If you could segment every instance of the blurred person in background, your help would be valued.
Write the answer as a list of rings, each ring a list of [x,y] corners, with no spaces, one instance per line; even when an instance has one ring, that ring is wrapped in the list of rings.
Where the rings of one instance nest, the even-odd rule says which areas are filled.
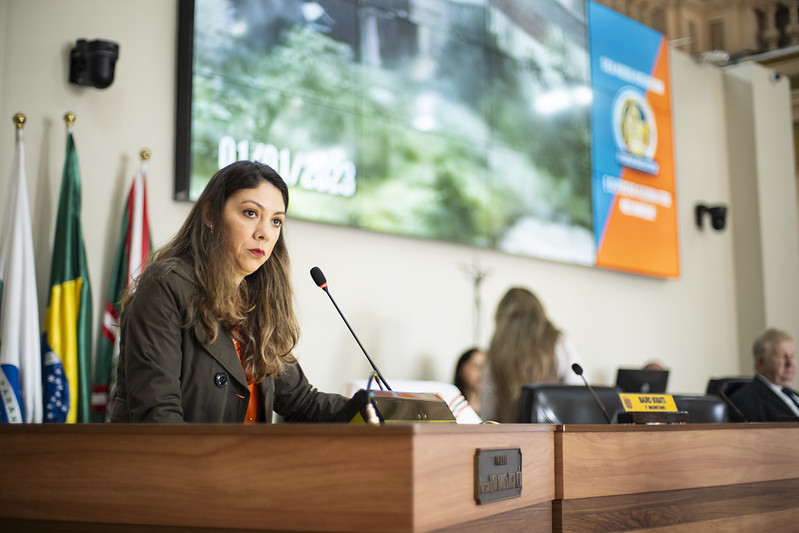
[[[748,422],[796,421],[799,417],[799,397],[796,391],[789,389],[796,372],[795,340],[788,333],[771,327],[764,332],[753,342],[753,352],[756,375],[749,383],[742,386],[730,395],[730,400],[737,406]],[[731,413],[732,421],[744,421],[735,413]]]
[[[483,369],[485,361],[485,352],[476,347],[472,347],[461,354],[456,364],[455,372],[453,382],[467,401],[478,414],[480,413],[480,393]]]
[[[486,354],[486,362],[480,396],[480,414],[483,419],[506,423],[517,423],[518,400],[523,385],[540,382],[578,384],[583,383],[571,369],[572,363],[580,363],[575,346],[565,334],[554,325],[547,315],[543,305],[534,293],[524,288],[514,287],[507,291],[498,304],[495,315],[495,330]]]

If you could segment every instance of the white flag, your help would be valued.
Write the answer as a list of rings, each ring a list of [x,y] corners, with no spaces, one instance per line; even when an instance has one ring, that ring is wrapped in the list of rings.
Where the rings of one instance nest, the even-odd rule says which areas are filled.
[[[0,395],[2,402],[0,413],[0,422],[43,422],[43,403],[39,317],[32,235],[24,163],[23,129],[17,128],[16,151],[5,204],[5,215],[0,236]]]

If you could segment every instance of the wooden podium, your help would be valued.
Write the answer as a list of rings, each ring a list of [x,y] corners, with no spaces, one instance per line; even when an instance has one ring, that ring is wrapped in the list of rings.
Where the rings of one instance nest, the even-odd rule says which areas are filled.
[[[169,532],[194,530],[384,532],[508,530],[512,531],[551,531],[554,490],[554,425],[463,425],[430,423],[399,425],[253,425],[0,425],[0,531],[141,531]],[[524,482],[521,497],[478,505],[474,497],[476,449],[521,448]]]
[[[78,532],[141,531],[169,533],[195,531],[475,532],[480,531],[549,532],[633,531],[654,528],[659,532],[708,531],[796,531],[799,517],[799,424],[694,424],[667,426],[454,425],[432,423],[382,426],[336,425],[0,425],[0,530]],[[476,450],[520,448],[523,484],[520,497],[478,505],[474,497]]]

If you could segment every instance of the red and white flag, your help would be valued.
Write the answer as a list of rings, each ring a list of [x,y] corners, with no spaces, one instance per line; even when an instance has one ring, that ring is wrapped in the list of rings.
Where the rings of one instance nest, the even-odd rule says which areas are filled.
[[[92,400],[92,422],[105,422],[110,416],[116,382],[117,367],[119,354],[119,322],[120,304],[122,297],[132,281],[141,274],[148,261],[152,248],[146,197],[146,179],[149,161],[143,160],[131,186],[122,220],[120,239],[103,319],[95,364],[95,370]]]

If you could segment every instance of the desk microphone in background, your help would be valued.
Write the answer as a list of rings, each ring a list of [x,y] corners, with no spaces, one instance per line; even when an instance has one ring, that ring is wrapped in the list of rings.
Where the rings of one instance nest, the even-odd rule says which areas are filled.
[[[580,376],[591,394],[594,400],[601,410],[609,424],[612,424],[611,418],[606,409],[604,405],[599,398],[593,389],[584,376],[582,366],[575,362],[572,366],[572,370],[579,376]]]
[[[722,399],[727,405],[729,407],[741,418],[743,422],[749,422],[745,415],[741,411],[732,401],[727,395],[721,387],[717,390],[717,395],[722,398]]]
[[[314,266],[310,271],[310,275],[314,281],[328,296],[344,322],[373,369],[376,375],[385,387],[390,391],[392,390],[363,346],[355,333],[341,311],[327,288],[327,282],[325,277],[320,268]]]

